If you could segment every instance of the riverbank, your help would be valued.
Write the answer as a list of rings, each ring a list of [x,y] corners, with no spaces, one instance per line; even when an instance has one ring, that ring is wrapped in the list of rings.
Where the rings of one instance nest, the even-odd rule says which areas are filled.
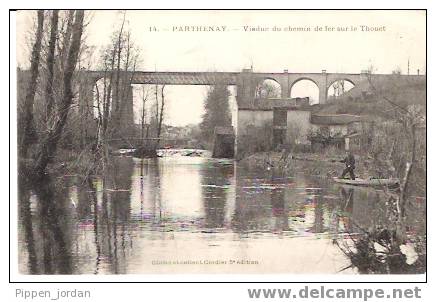
[[[250,155],[239,162],[242,166],[252,170],[277,170],[285,173],[295,171],[305,171],[312,175],[317,175],[321,177],[328,177],[339,176],[342,172],[344,168],[344,164],[339,162],[345,155],[341,158],[340,154],[335,155],[326,153],[297,153],[291,154],[284,160],[281,152],[261,152]],[[370,171],[368,168],[368,160],[357,155],[355,155],[356,165],[355,174],[360,177],[365,178],[370,177]]]
[[[54,178],[58,177],[76,175],[86,177],[90,175],[100,175],[102,172],[103,161],[102,157],[89,148],[80,151],[68,149],[58,149],[55,157],[47,166],[45,174]],[[138,149],[115,149],[117,150],[108,149],[107,153],[109,157],[131,157],[147,159],[153,158],[173,156],[198,157],[211,157],[211,152],[207,150],[188,148],[182,148],[178,149],[158,149],[148,153],[142,152],[137,152]],[[19,178],[23,180],[28,179],[31,183],[36,176],[33,170],[35,162],[31,153],[28,158],[18,158],[18,168]],[[109,160],[105,165],[110,165],[113,163]]]

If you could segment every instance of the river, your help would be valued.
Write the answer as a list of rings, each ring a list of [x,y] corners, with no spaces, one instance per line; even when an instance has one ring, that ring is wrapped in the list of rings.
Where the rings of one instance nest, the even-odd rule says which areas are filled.
[[[51,180],[35,189],[21,189],[19,204],[19,269],[21,274],[129,274],[172,273],[230,273],[357,274],[358,270],[349,268],[350,261],[336,244],[366,229],[385,224],[387,214],[381,201],[383,191],[336,186],[328,178],[308,174],[305,170],[284,174],[274,171],[252,171],[231,160],[169,155],[160,158],[143,160],[125,156],[111,157],[111,165],[104,178],[95,176],[88,182],[75,175],[69,175]],[[423,232],[424,225],[413,224],[416,232]],[[420,212],[425,208],[421,201]],[[415,221],[421,217],[416,213]]]

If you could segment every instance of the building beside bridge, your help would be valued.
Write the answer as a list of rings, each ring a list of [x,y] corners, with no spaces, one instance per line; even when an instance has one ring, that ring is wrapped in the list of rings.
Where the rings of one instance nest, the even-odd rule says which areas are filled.
[[[359,115],[343,114],[311,114],[310,122],[311,126],[311,134],[309,135],[311,143],[312,150],[318,150],[330,146],[334,146],[340,149],[356,151],[360,149],[362,135],[366,124],[371,125],[372,121]]]

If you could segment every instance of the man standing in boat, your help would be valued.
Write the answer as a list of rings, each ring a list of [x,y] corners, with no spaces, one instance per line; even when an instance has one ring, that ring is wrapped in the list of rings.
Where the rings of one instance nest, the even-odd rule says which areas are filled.
[[[354,172],[355,166],[355,160],[354,156],[350,150],[349,152],[348,150],[347,155],[343,160],[339,161],[346,164],[344,165],[346,166],[340,178],[345,178],[345,176],[349,173],[351,179],[354,180],[355,180],[355,176]]]

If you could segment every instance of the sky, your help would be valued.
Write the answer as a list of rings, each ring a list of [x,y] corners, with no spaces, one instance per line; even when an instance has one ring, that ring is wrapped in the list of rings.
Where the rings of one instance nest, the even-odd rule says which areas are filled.
[[[290,72],[339,72],[358,73],[372,65],[377,73],[389,73],[399,68],[403,73],[407,73],[408,60],[411,74],[415,74],[417,69],[425,73],[426,59],[426,17],[424,11],[398,11],[130,11],[126,12],[127,27],[131,30],[133,39],[141,52],[142,63],[138,69],[146,71],[238,71],[252,67],[255,72],[282,72],[285,68]],[[169,107],[165,117],[165,123],[179,126],[199,122],[203,113],[203,103],[206,92],[205,86],[167,86]],[[88,11],[89,24],[86,29],[86,43],[100,49],[109,42],[111,32],[120,27],[123,11]],[[21,66],[27,66],[30,52],[26,37],[31,29],[35,11],[18,11],[17,16],[17,63]],[[292,92],[292,96],[307,96],[317,98],[316,88],[301,84]],[[245,31],[248,27],[265,31]],[[368,28],[379,29],[378,31],[365,30]]]

